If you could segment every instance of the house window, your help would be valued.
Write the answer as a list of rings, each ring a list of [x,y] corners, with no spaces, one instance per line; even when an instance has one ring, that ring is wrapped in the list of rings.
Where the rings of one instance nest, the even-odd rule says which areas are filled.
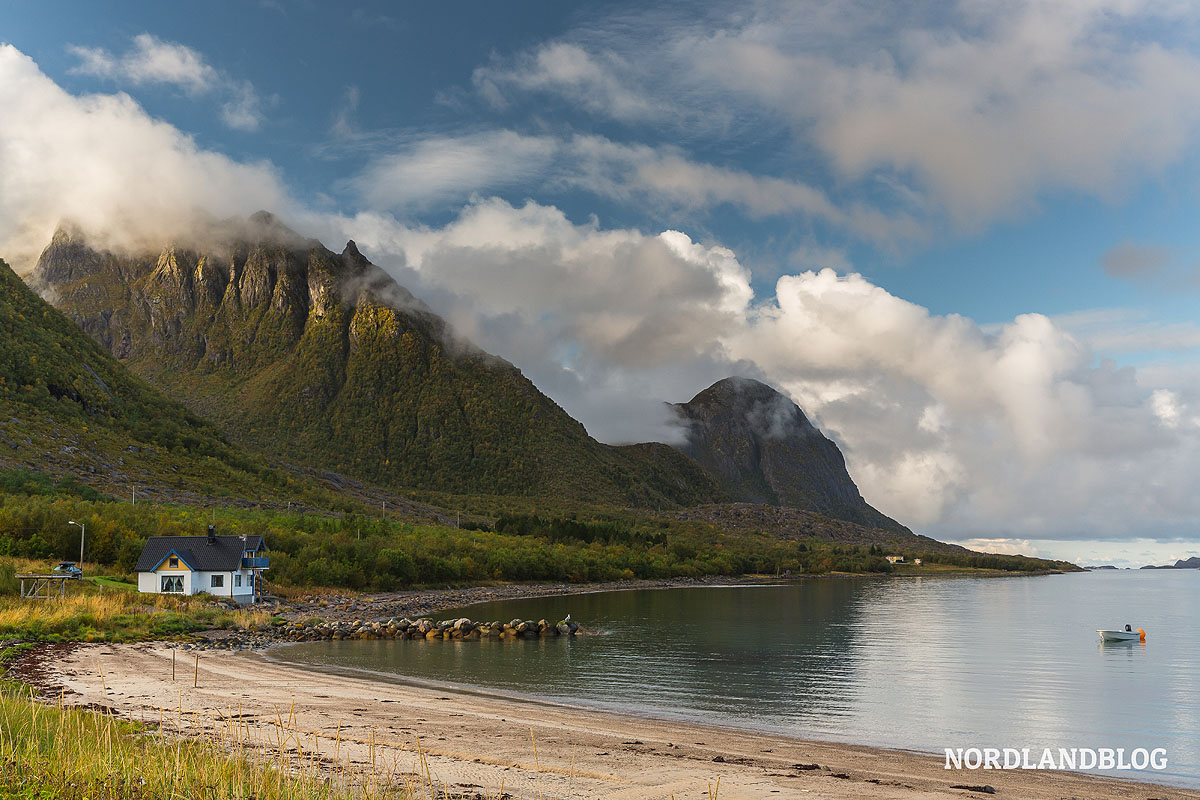
[[[242,587],[242,574],[238,574],[234,576],[234,582],[235,587]]]
[[[170,557],[168,560],[168,568],[179,568],[179,559],[176,557]]]
[[[183,580],[182,576],[173,576],[165,575],[161,577],[161,593],[184,593]]]
[[[211,577],[210,588],[223,588],[224,582],[223,584],[224,575],[212,575]]]

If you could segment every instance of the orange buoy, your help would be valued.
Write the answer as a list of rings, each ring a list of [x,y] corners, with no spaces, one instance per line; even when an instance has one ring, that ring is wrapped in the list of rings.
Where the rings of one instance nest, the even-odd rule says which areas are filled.
[[[1146,639],[1146,635],[1143,629],[1136,629],[1137,631],[1140,635],[1140,641],[1145,643]]]

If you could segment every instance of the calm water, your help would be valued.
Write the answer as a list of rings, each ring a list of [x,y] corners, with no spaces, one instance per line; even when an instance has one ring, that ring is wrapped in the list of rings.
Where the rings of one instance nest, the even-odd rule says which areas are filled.
[[[438,617],[468,616],[473,619],[560,618],[568,614],[601,635],[533,641],[353,641],[310,643],[278,650],[275,657],[300,663],[468,685],[582,704],[763,729],[804,737],[940,752],[944,747],[1122,747],[1167,747],[1170,763],[1166,773],[1122,773],[1126,776],[1200,787],[1200,571],[1105,571],[1078,575],[987,579],[935,578],[814,580],[782,586],[648,590],[482,604]],[[1147,643],[1100,645],[1095,628],[1120,628],[1127,622],[1147,631]]]

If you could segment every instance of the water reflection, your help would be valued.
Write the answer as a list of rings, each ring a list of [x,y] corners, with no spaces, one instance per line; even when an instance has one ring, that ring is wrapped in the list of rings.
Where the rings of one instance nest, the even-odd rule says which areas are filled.
[[[1167,747],[1172,778],[1200,786],[1200,641],[1191,623],[1200,607],[1194,573],[1104,573],[1071,576],[975,579],[828,579],[779,586],[633,591],[486,604],[455,612],[476,619],[563,618],[567,613],[600,633],[574,639],[312,643],[278,650],[277,658],[464,684],[558,700],[771,729],[799,735],[935,751],[948,747]],[[1127,620],[1147,630],[1147,642],[1100,646],[1095,628],[1122,626]]]

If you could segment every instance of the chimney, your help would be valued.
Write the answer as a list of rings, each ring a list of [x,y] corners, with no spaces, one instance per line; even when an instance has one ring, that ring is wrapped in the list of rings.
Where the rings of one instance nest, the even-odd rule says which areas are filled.
[[[215,524],[209,524],[207,530],[207,544],[211,546],[216,544],[216,539]]]

